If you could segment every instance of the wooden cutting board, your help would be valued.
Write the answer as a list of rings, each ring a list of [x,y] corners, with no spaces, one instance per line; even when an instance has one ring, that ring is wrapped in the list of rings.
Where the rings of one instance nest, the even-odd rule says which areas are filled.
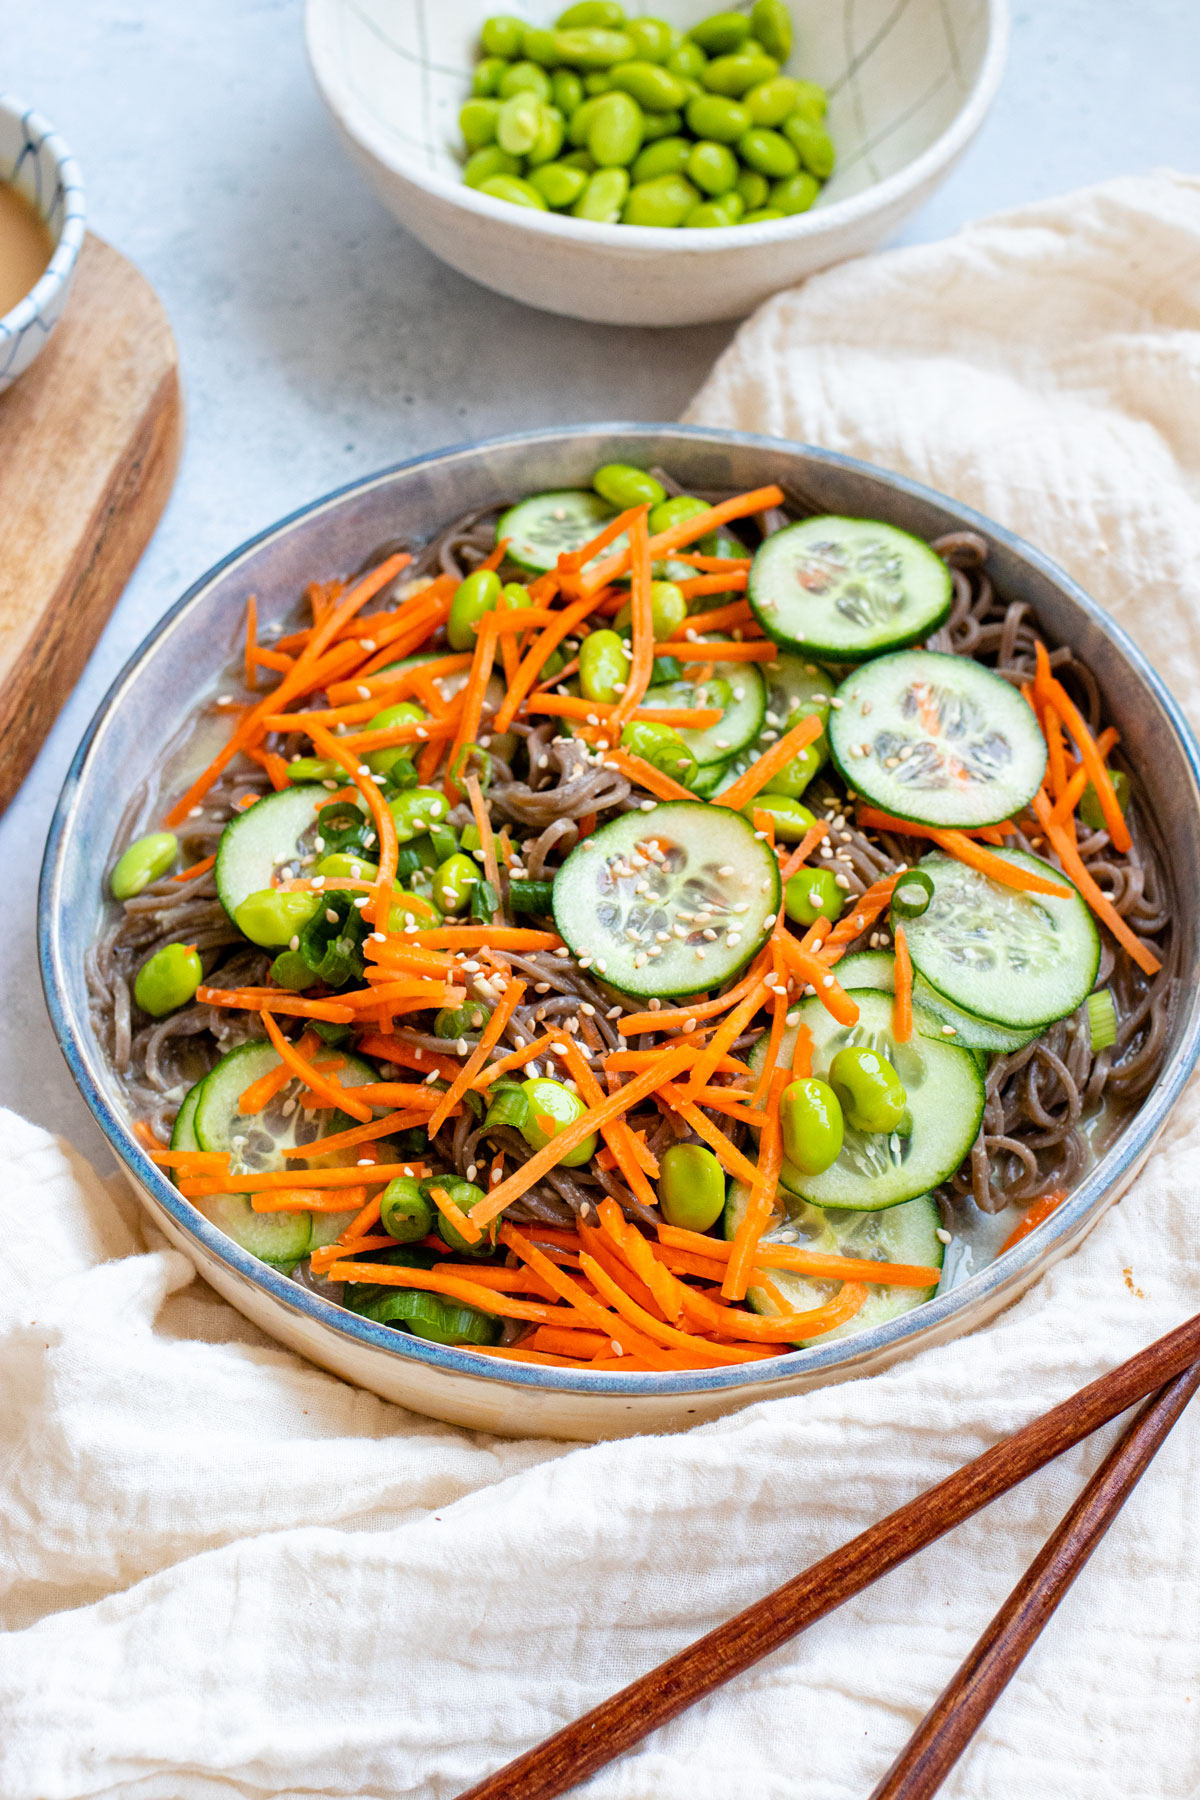
[[[88,234],[64,315],[37,361],[0,400],[0,811],[10,802],[74,684],[163,510],[173,483],[182,443],[183,415],[175,342],[163,308],[146,280],[108,244]]]

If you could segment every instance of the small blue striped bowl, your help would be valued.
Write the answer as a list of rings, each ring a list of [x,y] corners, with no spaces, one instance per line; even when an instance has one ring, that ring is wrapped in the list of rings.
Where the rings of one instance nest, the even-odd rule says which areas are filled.
[[[0,319],[0,393],[4,392],[32,363],[46,343],[65,307],[85,233],[85,198],[80,169],[66,144],[43,117],[12,95],[0,94],[0,182],[11,184],[31,203],[48,227],[55,247],[47,268],[30,292]]]

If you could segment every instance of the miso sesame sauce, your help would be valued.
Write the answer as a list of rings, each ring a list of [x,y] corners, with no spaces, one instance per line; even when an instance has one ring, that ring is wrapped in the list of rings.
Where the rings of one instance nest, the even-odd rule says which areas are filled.
[[[10,311],[30,292],[45,271],[53,253],[54,245],[49,230],[30,202],[12,184],[0,183],[0,317]]]

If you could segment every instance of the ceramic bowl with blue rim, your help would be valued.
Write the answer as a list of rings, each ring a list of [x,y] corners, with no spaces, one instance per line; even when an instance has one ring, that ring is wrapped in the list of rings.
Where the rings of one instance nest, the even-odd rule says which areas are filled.
[[[41,115],[13,96],[0,94],[0,181],[11,185],[30,202],[48,229],[54,246],[49,264],[30,292],[0,319],[0,393],[4,392],[33,362],[49,338],[66,304],[85,234],[85,195],[80,170],[66,143]]]
[[[52,825],[43,867],[39,906],[40,960],[49,1013],[72,1074],[154,1223],[221,1295],[277,1340],[342,1377],[421,1413],[504,1434],[590,1439],[680,1428],[757,1401],[880,1370],[892,1361],[985,1324],[1076,1245],[1137,1174],[1200,1055],[1200,884],[1200,749],[1161,680],[1123,631],[1050,558],[965,506],[889,472],[843,455],[769,438],[682,426],[591,424],[499,439],[418,457],[317,500],[243,545],[201,578],[163,618],[114,682],[73,760]],[[465,1348],[436,1345],[354,1314],[244,1252],[187,1201],[141,1147],[90,1020],[84,959],[102,921],[102,875],[135,788],[157,782],[185,714],[220,691],[242,640],[247,595],[256,594],[260,628],[294,617],[305,584],[344,577],[389,538],[427,537],[458,516],[540,490],[588,485],[597,466],[615,461],[668,468],[687,491],[746,490],[777,482],[808,511],[880,518],[927,539],[967,528],[990,541],[989,573],[1001,593],[1028,604],[1049,638],[1069,644],[1090,666],[1163,840],[1181,944],[1181,994],[1164,1063],[1153,1089],[1046,1222],[995,1260],[962,1261],[927,1304],[844,1339],[733,1368],[629,1375],[486,1359]]]

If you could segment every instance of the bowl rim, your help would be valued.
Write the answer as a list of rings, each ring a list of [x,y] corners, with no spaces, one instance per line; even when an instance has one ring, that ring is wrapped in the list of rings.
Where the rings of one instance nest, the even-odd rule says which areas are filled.
[[[63,223],[49,263],[33,287],[5,314],[0,316],[0,338],[19,336],[39,317],[71,277],[86,235],[86,199],[80,167],[64,138],[43,115],[10,92],[0,91],[0,113],[17,120],[38,150],[47,148],[53,156],[65,203]]]
[[[785,219],[681,233],[678,229],[594,223],[506,203],[400,158],[323,56],[319,40],[322,15],[336,0],[305,0],[305,45],[316,86],[337,124],[361,150],[403,180],[442,201],[479,216],[567,243],[656,255],[669,250],[700,256],[792,240],[818,240],[901,204],[951,165],[979,130],[995,98],[1004,73],[1011,29],[1010,0],[987,0],[988,39],[976,78],[954,117],[934,142],[896,173],[854,195]]]
[[[363,1319],[257,1260],[204,1218],[155,1165],[91,1074],[88,1051],[73,1024],[59,941],[59,892],[77,810],[82,772],[99,735],[152,650],[185,611],[202,604],[207,591],[239,562],[301,522],[412,469],[516,446],[587,439],[659,437],[666,432],[697,441],[766,451],[788,446],[831,468],[881,479],[900,494],[944,508],[1030,564],[1063,590],[1111,639],[1162,707],[1200,789],[1200,747],[1181,710],[1149,662],[1120,626],[1049,556],[970,506],[881,466],[803,442],[693,425],[605,421],[525,431],[419,454],[333,489],[250,537],[201,575],[164,614],[133,652],[108,688],[75,752],[53,815],[41,869],[38,900],[38,953],[44,995],[56,1037],[76,1084],[121,1165],[189,1237],[284,1308],[354,1344],[472,1380],[580,1396],[685,1398],[689,1395],[749,1387],[792,1391],[796,1375],[815,1375],[844,1361],[850,1377],[859,1363],[888,1350],[898,1354],[909,1337],[932,1337],[969,1303],[1021,1292],[1025,1272],[1057,1242],[1063,1252],[1076,1242],[1151,1146],[1200,1056],[1200,995],[1194,1001],[1189,1023],[1141,1109],[1047,1223],[948,1292],[859,1336],[730,1368],[625,1375],[478,1357],[468,1350],[436,1345]]]

